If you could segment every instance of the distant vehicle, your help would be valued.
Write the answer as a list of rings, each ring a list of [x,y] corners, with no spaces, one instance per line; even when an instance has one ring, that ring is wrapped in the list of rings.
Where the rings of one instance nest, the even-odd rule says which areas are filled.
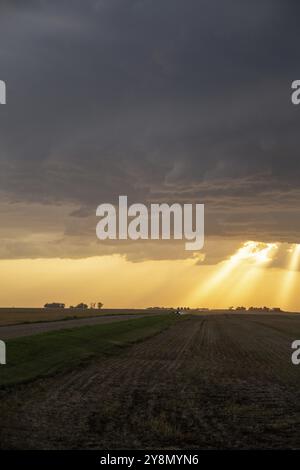
[[[54,302],[52,303],[47,303],[44,305],[44,309],[45,308],[62,309],[65,308],[65,304],[64,303],[60,303]]]
[[[179,309],[176,309],[175,313],[179,315],[184,315],[188,313],[183,309],[177,308]]]

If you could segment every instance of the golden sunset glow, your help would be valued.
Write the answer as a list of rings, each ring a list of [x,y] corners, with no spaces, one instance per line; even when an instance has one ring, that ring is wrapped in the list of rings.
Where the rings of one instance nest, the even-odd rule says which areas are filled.
[[[286,272],[284,274],[282,282],[282,286],[278,298],[278,303],[286,305],[290,303],[290,300],[295,289],[299,278],[299,273],[298,273],[300,258],[300,244],[295,244],[290,250],[290,254],[289,261]]]
[[[149,260],[132,263],[123,256],[115,255],[92,257],[81,259],[65,259],[7,260],[0,261],[0,279],[1,285],[0,304],[4,306],[41,306],[46,302],[59,301],[72,305],[83,301],[87,303],[101,301],[108,308],[138,308],[152,306],[181,306],[219,308],[242,305],[248,306],[279,306],[283,309],[294,311],[300,310],[300,301],[296,288],[300,285],[300,274],[298,270],[300,261],[300,245],[286,245],[248,241],[241,245],[233,254],[223,261],[210,265],[200,258],[191,258],[180,260]],[[283,260],[280,266],[276,261],[279,253]]]
[[[271,261],[273,255],[277,249],[277,245],[272,243],[263,243],[248,241],[234,254],[228,260],[223,262],[213,275],[198,289],[195,290],[191,299],[193,303],[197,300],[202,304],[207,303],[212,295],[219,297],[220,295],[230,300],[234,301],[236,291],[240,292],[244,289],[258,281],[261,276],[262,267]]]

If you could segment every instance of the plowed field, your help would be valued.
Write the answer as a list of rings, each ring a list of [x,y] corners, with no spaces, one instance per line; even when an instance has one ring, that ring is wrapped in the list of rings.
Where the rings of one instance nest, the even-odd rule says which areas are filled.
[[[138,448],[300,448],[300,367],[291,364],[291,342],[300,338],[300,315],[242,315],[222,315],[181,318],[167,330],[130,348],[111,358],[98,359],[73,371],[0,392],[0,447],[8,449],[15,448],[31,449]]]

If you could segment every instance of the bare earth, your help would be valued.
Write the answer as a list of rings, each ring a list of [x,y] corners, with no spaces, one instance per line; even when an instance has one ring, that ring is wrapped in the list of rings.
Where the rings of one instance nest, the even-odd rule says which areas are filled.
[[[27,449],[104,448],[300,448],[300,368],[291,364],[291,342],[295,339],[300,339],[300,316],[249,315],[232,315],[200,316],[180,320],[168,330],[129,349],[120,356],[101,360],[63,375],[41,380],[13,391],[2,391],[0,397],[0,447],[4,449],[19,448]]]
[[[36,334],[65,329],[75,328],[87,325],[95,325],[109,323],[113,322],[145,317],[153,314],[148,314],[136,314],[108,315],[96,317],[91,317],[76,319],[70,319],[66,320],[23,324],[4,326],[0,326],[0,338],[3,340],[19,337],[30,336]]]
[[[4,326],[29,323],[44,322],[49,322],[61,320],[71,320],[75,318],[89,318],[99,316],[106,316],[130,314],[137,314],[164,313],[158,309],[144,310],[146,309],[93,309],[71,308],[13,308],[0,308],[0,326]]]

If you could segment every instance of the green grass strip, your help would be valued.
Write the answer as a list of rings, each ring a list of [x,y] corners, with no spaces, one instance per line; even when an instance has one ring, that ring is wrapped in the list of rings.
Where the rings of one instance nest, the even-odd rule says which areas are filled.
[[[6,343],[7,347],[7,365],[0,365],[0,388],[31,381],[37,378],[47,376],[66,371],[94,358],[114,355],[122,352],[124,348],[141,341],[158,333],[173,324],[178,319],[173,315],[163,315],[99,325],[88,326],[45,333],[32,336],[8,340]]]

